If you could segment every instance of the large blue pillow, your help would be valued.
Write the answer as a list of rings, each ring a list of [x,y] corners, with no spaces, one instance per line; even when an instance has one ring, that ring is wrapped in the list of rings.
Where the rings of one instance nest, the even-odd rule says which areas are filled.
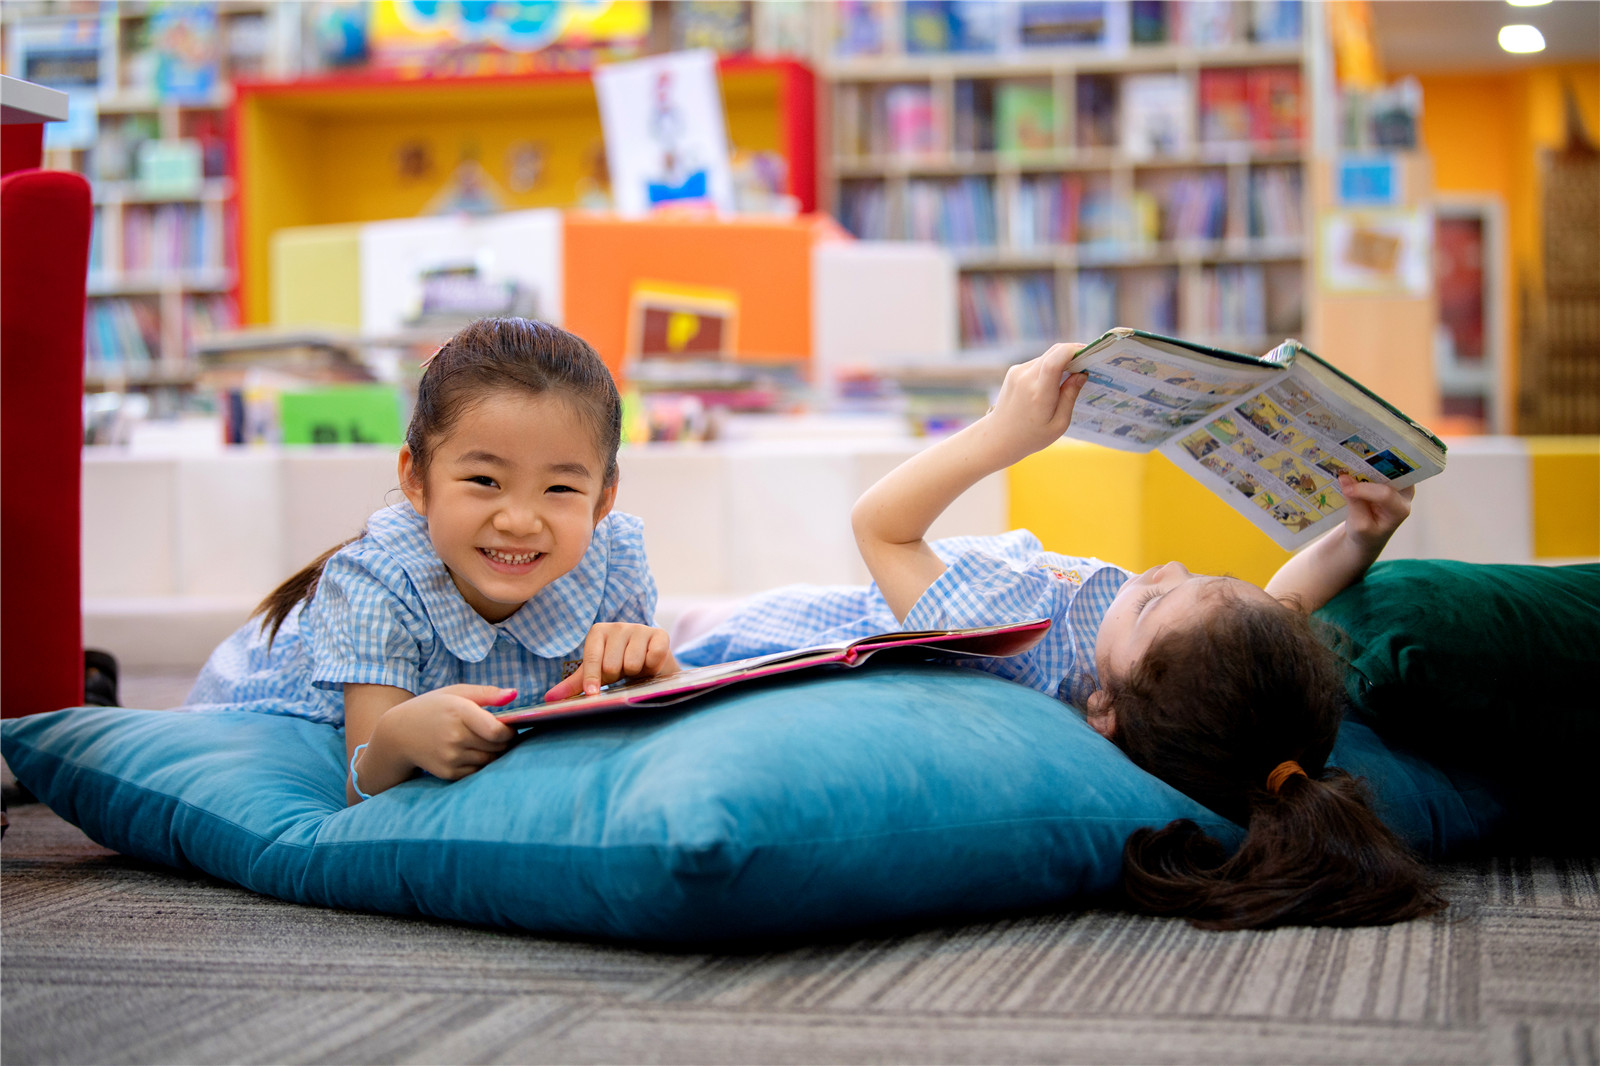
[[[20,782],[95,840],[128,855],[208,873],[262,893],[298,902],[629,939],[688,942],[798,934],[891,921],[989,914],[1095,897],[1118,884],[1122,844],[1131,830],[1189,816],[1231,842],[1239,830],[1137,768],[1056,700],[978,671],[924,666],[865,669],[731,691],[674,713],[538,731],[480,773],[455,784],[419,778],[346,810],[342,734],[322,724],[250,713],[201,713],[83,708],[4,722],[3,753]],[[1431,855],[1477,838],[1496,814],[1473,789],[1462,791],[1423,761],[1392,755],[1360,726],[1341,743],[1340,758],[1374,779],[1386,817]]]

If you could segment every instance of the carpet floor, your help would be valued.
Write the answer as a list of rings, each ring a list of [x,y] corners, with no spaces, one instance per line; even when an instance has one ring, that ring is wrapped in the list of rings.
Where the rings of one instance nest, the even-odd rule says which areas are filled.
[[[1446,916],[1385,928],[1209,933],[1179,922],[1090,909],[740,953],[672,952],[523,935],[433,921],[324,910],[264,898],[203,876],[183,874],[108,852],[39,804],[13,806],[0,854],[0,1060],[7,1066],[37,1063],[1587,1063],[1600,1061],[1600,861],[1488,859],[1441,868],[1451,907]]]

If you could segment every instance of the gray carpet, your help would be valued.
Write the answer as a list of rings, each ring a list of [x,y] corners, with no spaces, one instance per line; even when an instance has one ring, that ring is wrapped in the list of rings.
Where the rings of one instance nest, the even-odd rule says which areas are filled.
[[[1600,1063],[1600,861],[1488,860],[1444,869],[1451,916],[1387,928],[1222,934],[1108,911],[1077,911],[744,954],[674,953],[542,938],[439,923],[302,907],[122,857],[93,844],[44,807],[14,807],[0,853],[0,1061],[6,1063],[394,1062],[927,1063],[1097,1062],[1114,1063]]]

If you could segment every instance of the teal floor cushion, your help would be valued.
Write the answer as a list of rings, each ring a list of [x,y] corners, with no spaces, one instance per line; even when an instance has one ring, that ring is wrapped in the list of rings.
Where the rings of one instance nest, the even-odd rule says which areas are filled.
[[[803,934],[883,923],[972,917],[1101,899],[1119,883],[1122,843],[1132,830],[1188,816],[1230,841],[1239,830],[1137,768],[1057,700],[980,672],[931,665],[858,669],[723,693],[673,713],[535,731],[482,772],[456,783],[418,778],[347,810],[342,735],[328,726],[262,714],[75,709],[4,722],[2,752],[22,785],[97,841],[127,855],[204,872],[261,893],[309,904],[445,918],[498,926],[654,942],[698,943]],[[1341,738],[1335,761],[1371,780],[1382,815],[1425,854],[1440,855],[1482,838],[1500,814],[1488,793],[1411,755],[1394,753],[1363,725],[1353,725]]]

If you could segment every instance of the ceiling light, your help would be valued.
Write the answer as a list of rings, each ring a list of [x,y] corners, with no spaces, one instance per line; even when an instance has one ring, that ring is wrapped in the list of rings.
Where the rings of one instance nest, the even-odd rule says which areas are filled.
[[[1515,7],[1529,7],[1542,6],[1551,2],[1551,0],[1507,0],[1508,4]]]
[[[1501,48],[1509,53],[1532,53],[1544,50],[1545,44],[1543,36],[1536,27],[1524,24],[1502,26],[1499,32],[1498,41]]]

